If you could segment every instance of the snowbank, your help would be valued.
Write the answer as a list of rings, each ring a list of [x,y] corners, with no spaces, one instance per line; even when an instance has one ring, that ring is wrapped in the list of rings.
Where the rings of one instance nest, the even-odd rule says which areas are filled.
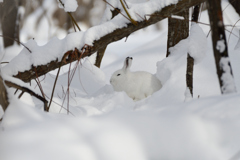
[[[134,160],[160,159],[177,160],[238,160],[240,148],[240,111],[239,106],[240,102],[239,93],[225,95],[221,95],[214,62],[210,38],[204,39],[209,31],[209,26],[195,25],[191,30],[190,38],[182,41],[171,49],[171,55],[165,59],[167,34],[166,29],[159,31],[153,30],[146,32],[141,31],[129,37],[127,42],[121,41],[110,45],[106,51],[101,70],[93,65],[94,57],[82,60],[77,69],[70,86],[68,86],[68,66],[63,67],[57,85],[52,105],[49,113],[43,112],[43,103],[25,93],[20,100],[16,99],[17,95],[11,97],[11,103],[3,117],[0,127],[0,159],[13,160],[50,160],[54,159],[63,160],[68,159],[75,160]],[[132,67],[132,71],[143,70],[155,74],[161,81],[163,85],[162,89],[145,99],[135,102],[123,92],[114,92],[112,87],[109,83],[109,78],[113,72],[122,66],[122,61],[128,56],[133,56],[135,62]],[[12,61],[12,68],[1,69],[3,74],[16,72],[15,67],[21,70],[28,65],[26,59],[30,60],[36,64],[40,64],[52,58],[57,58],[59,54],[52,53],[45,57],[43,53],[51,53],[53,48],[60,53],[70,48],[77,43],[82,43],[80,38],[73,44],[69,43],[81,34],[81,38],[87,38],[85,33],[71,34],[63,40],[54,39],[41,48],[31,39],[27,44],[37,54],[33,56],[24,49],[16,59]],[[188,51],[192,53],[198,63],[194,66],[193,99],[184,103],[186,86],[185,76],[186,72],[186,60]],[[231,36],[228,47],[236,85],[239,92],[240,88],[240,63],[239,48],[234,49],[238,40],[238,37]],[[51,72],[44,77],[40,77],[41,83],[46,96],[50,97],[55,76],[55,72]],[[208,23],[207,12],[202,12],[201,19],[204,23]],[[32,81],[32,88],[39,92],[36,84]],[[65,94],[69,87],[69,98]],[[8,49],[5,54],[15,51]],[[233,33],[238,33],[238,29],[234,29]],[[139,4],[148,2],[141,0]],[[132,4],[138,1],[132,0]],[[201,37],[197,41],[195,37]],[[13,94],[13,90],[8,90]],[[226,24],[230,22],[231,18]]]

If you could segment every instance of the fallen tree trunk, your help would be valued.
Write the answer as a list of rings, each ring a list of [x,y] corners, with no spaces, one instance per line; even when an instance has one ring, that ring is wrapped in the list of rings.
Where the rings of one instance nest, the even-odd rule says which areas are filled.
[[[84,51],[82,52],[78,50],[70,51],[66,52],[63,59],[64,63],[56,59],[47,64],[36,66],[32,65],[31,69],[23,72],[18,72],[18,74],[13,76],[20,79],[25,82],[30,82],[31,80],[43,75],[53,70],[58,68],[61,65],[65,65],[70,63],[74,61],[91,55],[97,51],[102,49],[111,43],[119,40],[125,37],[127,37],[132,33],[140,29],[141,29],[158,22],[166,18],[171,16],[173,14],[177,14],[193,6],[197,5],[206,1],[207,0],[182,0],[177,3],[178,4],[170,5],[168,6],[159,11],[158,11],[151,15],[145,15],[151,17],[146,21],[142,21],[137,23],[139,24],[136,26],[130,22],[127,25],[127,27],[117,29],[110,33],[104,36],[99,39],[94,41],[92,46],[88,46],[87,48],[83,48]],[[73,54],[76,55],[76,51],[78,55],[79,56],[72,56]]]

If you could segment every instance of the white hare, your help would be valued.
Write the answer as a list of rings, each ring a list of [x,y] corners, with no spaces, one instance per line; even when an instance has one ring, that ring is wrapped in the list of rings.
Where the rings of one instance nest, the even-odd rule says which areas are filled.
[[[150,73],[143,71],[131,72],[130,69],[132,62],[133,57],[127,57],[124,63],[123,68],[114,72],[110,80],[110,82],[113,87],[115,91],[125,91],[129,97],[136,101],[147,97],[157,91],[162,87],[160,80]]]

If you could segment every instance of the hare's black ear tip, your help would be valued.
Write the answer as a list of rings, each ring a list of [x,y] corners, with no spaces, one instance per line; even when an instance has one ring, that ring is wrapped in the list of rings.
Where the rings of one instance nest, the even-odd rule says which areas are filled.
[[[131,59],[132,60],[134,58],[130,57],[125,58],[127,59]]]

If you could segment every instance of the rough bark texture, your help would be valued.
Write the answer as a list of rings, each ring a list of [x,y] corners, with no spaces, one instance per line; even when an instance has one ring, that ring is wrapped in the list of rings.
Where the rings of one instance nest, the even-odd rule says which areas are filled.
[[[168,37],[167,48],[167,52],[166,56],[167,58],[170,54],[169,48],[174,46],[180,41],[183,39],[187,38],[189,35],[189,8],[185,8],[187,9],[177,14],[179,16],[184,17],[184,20],[171,18],[170,16],[168,19]]]
[[[4,37],[3,39],[4,45],[5,48],[14,44],[14,40],[12,39],[16,39],[19,40],[19,32],[18,30],[19,28],[17,24],[18,3],[18,0],[4,0],[4,1],[0,6],[1,24],[3,33],[2,33]]]
[[[194,60],[188,53],[187,60],[187,65],[186,78],[186,82],[187,86],[189,89],[192,96],[193,98],[193,74],[194,64]],[[197,4],[194,8],[194,10],[192,16],[192,21],[197,22],[198,20],[200,7],[200,3],[198,6]]]
[[[5,112],[6,108],[7,110],[8,105],[9,105],[7,92],[4,84],[3,81],[2,77],[0,75],[0,104]]]
[[[85,53],[81,55],[81,58],[92,55],[92,54],[108,45],[108,44],[119,40],[130,35],[132,33],[138,30],[146,27],[172,15],[173,14],[177,14],[183,11],[187,8],[191,7],[206,1],[207,0],[181,0],[180,2],[175,5],[171,5],[164,8],[160,11],[156,12],[151,16],[150,17],[148,21],[144,21],[138,22],[138,25],[136,26],[129,22],[126,27],[114,30],[114,31],[102,37],[98,40],[94,41],[93,46],[90,46],[88,50],[84,52]],[[14,76],[26,82],[28,82],[37,77],[37,76],[41,76],[52,70],[53,70],[59,67],[62,63],[56,59],[47,64],[36,66],[31,66],[33,67],[29,70],[22,72],[20,72]],[[67,64],[75,60],[79,59],[79,57],[75,57],[77,58],[65,59],[65,64]],[[73,51],[69,51],[65,54],[68,54]]]
[[[240,17],[240,0],[229,0],[229,2],[234,8],[239,15]]]
[[[216,65],[217,73],[219,81],[222,94],[226,93],[224,90],[224,83],[226,84],[224,81],[223,75],[227,72],[226,71],[222,66],[223,65],[219,62],[223,59],[227,59],[229,58],[228,53],[228,47],[226,41],[225,31],[222,14],[221,1],[219,0],[208,0],[207,3],[208,11],[212,33],[212,40],[214,55]],[[232,77],[227,77],[233,79],[232,71],[230,61],[228,61],[228,69],[231,71],[229,71]],[[223,43],[224,47],[221,49],[217,48],[219,47],[219,42]],[[227,82],[228,86],[229,84],[229,82]],[[231,84],[229,85],[234,85],[235,84]]]

